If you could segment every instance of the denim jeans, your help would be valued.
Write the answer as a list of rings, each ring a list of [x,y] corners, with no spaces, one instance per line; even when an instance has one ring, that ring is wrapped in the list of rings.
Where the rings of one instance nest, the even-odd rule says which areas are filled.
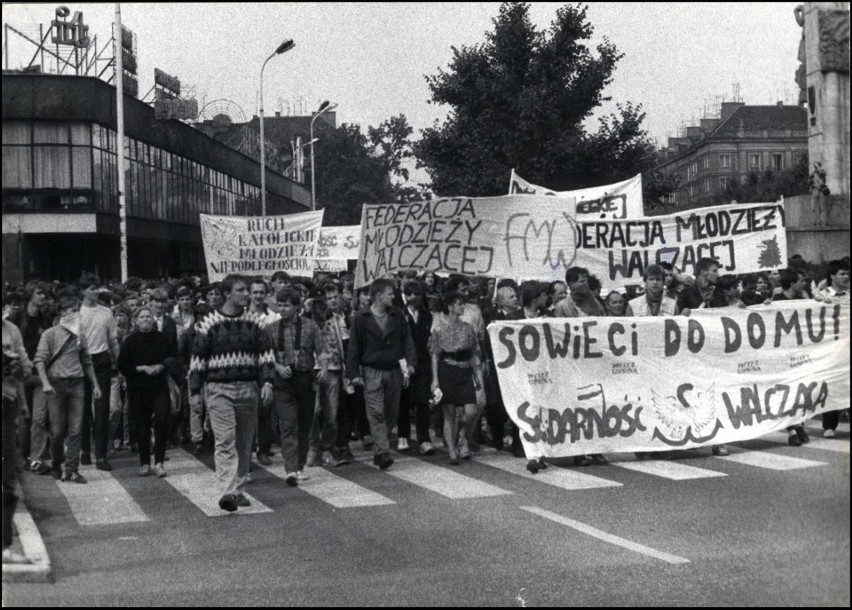
[[[98,385],[101,392],[101,398],[93,401],[93,388],[91,383],[86,377],[85,386],[84,416],[81,440],[81,448],[84,453],[91,453],[91,437],[94,437],[94,452],[96,461],[106,459],[110,428],[110,404],[111,368],[112,358],[109,352],[104,352],[92,355],[92,360]]]
[[[81,432],[83,424],[85,392],[83,378],[57,378],[49,380],[54,390],[53,394],[46,395],[51,431],[51,440],[52,468],[57,472],[65,461],[65,472],[74,472],[78,469],[81,440]],[[64,453],[67,445],[67,459]]]
[[[374,443],[374,454],[378,455],[389,452],[389,443],[388,432],[396,423],[398,414],[403,381],[402,371],[398,368],[386,371],[374,369],[367,366],[363,367],[364,393],[367,415]]]
[[[39,460],[45,460],[49,458],[49,453],[48,449],[49,437],[47,426],[48,415],[47,408],[47,402],[40,385],[32,389],[30,407],[31,405],[31,423],[30,446],[29,456],[32,461]]]
[[[328,371],[326,381],[317,384],[317,407],[314,412],[314,416],[310,440],[310,448],[318,453],[332,450],[336,443],[338,431],[337,416],[339,405],[341,386],[341,371]]]
[[[216,467],[216,473],[223,494],[240,494],[244,488],[249,471],[252,443],[255,432],[259,394],[257,382],[244,381],[223,383],[209,382],[204,385],[204,400],[206,404],[215,440],[214,460]]]
[[[16,477],[15,457],[16,453],[16,426],[18,411],[18,401],[14,398],[3,397],[2,402],[2,545],[4,550],[12,544],[13,538],[12,520],[18,498],[15,493]]]
[[[113,445],[112,443],[121,426],[122,430],[121,439],[125,445],[130,445],[131,439],[136,437],[131,435],[129,412],[129,401],[127,391],[122,388],[123,382],[123,377],[119,375],[111,378],[110,395],[110,438],[109,453],[113,454]]]

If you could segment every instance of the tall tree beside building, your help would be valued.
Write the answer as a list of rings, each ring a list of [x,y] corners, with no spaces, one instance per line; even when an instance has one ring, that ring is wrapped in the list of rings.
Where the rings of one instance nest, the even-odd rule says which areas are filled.
[[[423,199],[427,191],[424,185],[410,185],[407,165],[413,155],[410,137],[412,130],[403,114],[382,122],[378,127],[368,127],[366,135],[362,133],[360,126],[345,123],[334,129],[323,129],[315,160],[316,170],[317,208],[326,208],[324,226],[360,224],[362,204],[405,202]]]
[[[617,105],[617,113],[599,120],[597,132],[589,133],[583,124],[607,98],[602,95],[622,54],[605,38],[594,50],[587,44],[594,30],[586,17],[586,7],[566,5],[557,10],[556,18],[547,32],[537,31],[530,20],[528,3],[504,3],[484,44],[456,49],[448,70],[427,77],[433,103],[450,106],[448,120],[425,130],[414,148],[419,164],[430,174],[434,191],[440,195],[488,196],[506,194],[510,169],[515,168],[525,179],[555,190],[568,190],[610,183],[628,178],[652,166],[652,148],[642,127],[644,116],[640,106],[628,102]]]

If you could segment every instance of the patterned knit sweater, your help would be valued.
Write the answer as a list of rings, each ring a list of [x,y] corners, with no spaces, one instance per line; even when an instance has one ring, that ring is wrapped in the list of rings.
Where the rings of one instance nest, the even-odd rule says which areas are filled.
[[[274,347],[263,333],[258,316],[247,310],[236,316],[227,315],[219,311],[213,311],[204,318],[197,328],[190,361],[189,379],[190,395],[196,395],[201,392],[203,384],[207,382],[222,382],[253,381],[261,384],[272,381],[275,360]]]

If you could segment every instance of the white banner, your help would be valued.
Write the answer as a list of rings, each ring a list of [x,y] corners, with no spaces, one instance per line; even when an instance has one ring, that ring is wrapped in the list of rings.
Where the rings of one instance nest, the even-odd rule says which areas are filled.
[[[640,174],[619,183],[570,191],[554,191],[529,183],[517,175],[513,169],[511,173],[509,195],[520,194],[550,196],[571,200],[576,207],[576,216],[578,220],[606,219],[614,220],[644,217],[644,209],[642,195],[642,178]]]
[[[320,236],[316,254],[315,271],[332,272],[346,271],[348,267],[346,261],[358,259],[361,231],[361,225],[351,225],[335,227],[321,227]]]
[[[268,276],[279,270],[294,274],[310,275],[314,268],[315,253],[324,211],[319,211],[279,216],[251,217],[232,217],[200,215],[202,237],[210,282],[219,281],[231,273]]]
[[[585,267],[607,287],[641,283],[646,266],[666,261],[693,275],[695,263],[702,257],[717,258],[724,273],[745,273],[786,267],[787,253],[783,203],[732,205],[698,209],[674,215],[623,220],[576,221],[573,206],[562,198],[515,195],[491,198],[447,198],[408,204],[364,205],[362,215],[362,233],[355,287],[367,285],[377,278],[408,270],[545,280],[564,279],[565,270],[572,266]]]
[[[796,424],[824,412],[849,407],[850,305],[823,304],[815,301],[789,301],[749,309],[697,310],[689,317],[653,318],[561,318],[492,323],[488,328],[504,404],[518,428],[529,455],[563,457],[594,453],[668,450],[748,440]]]

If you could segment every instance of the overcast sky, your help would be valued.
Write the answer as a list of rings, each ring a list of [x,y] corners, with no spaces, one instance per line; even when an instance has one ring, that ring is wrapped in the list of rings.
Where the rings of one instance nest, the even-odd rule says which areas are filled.
[[[499,10],[499,3],[338,4],[334,3],[122,4],[122,22],[137,34],[140,98],[153,86],[154,67],[180,78],[185,90],[193,87],[200,103],[224,98],[238,104],[248,118],[257,113],[260,67],[281,41],[292,37],[297,47],[269,61],[264,74],[264,104],[267,117],[275,112],[309,114],[324,98],[338,103],[338,121],[374,125],[391,116],[405,113],[418,136],[419,130],[445,118],[447,108],[430,104],[425,76],[448,66],[454,46],[481,44]],[[666,4],[658,3],[592,3],[587,17],[595,29],[594,44],[606,35],[625,56],[617,65],[613,83],[603,93],[613,98],[603,111],[613,111],[615,101],[641,103],[647,114],[645,127],[662,144],[683,124],[717,107],[722,96],[731,101],[737,82],[741,99],[748,104],[771,104],[781,100],[795,102],[797,91],[793,80],[801,31],[793,16],[794,2],[770,3]],[[31,34],[54,18],[55,4],[3,4],[3,22]],[[101,45],[109,39],[115,4],[67,4],[72,11],[79,10]],[[35,48],[10,35],[9,68],[28,63]],[[532,20],[540,30],[549,27],[559,4],[532,3]]]

